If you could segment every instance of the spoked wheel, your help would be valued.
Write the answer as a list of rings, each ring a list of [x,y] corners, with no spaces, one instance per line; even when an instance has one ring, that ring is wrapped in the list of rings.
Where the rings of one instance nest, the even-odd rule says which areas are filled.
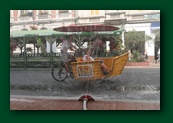
[[[59,81],[64,81],[67,77],[67,73],[64,67],[63,67],[59,65],[59,66],[52,68],[52,76],[56,81],[61,82]]]

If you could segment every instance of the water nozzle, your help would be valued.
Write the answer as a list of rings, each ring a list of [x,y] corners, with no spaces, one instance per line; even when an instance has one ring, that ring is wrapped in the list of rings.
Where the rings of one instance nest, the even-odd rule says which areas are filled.
[[[79,100],[80,101],[86,100],[89,101],[95,101],[94,98],[89,95],[84,95],[80,97]]]

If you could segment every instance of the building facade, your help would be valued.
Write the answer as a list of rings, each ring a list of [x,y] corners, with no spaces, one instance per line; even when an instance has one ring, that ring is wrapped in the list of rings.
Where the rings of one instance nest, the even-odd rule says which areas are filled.
[[[160,10],[10,10],[10,31],[32,30],[52,29],[55,28],[63,26],[76,25],[82,25],[99,24],[103,24],[116,26],[123,30],[128,32],[133,30],[140,31],[144,31],[146,35],[151,37],[150,39],[146,41],[145,45],[145,49],[147,52],[150,62],[157,54],[158,47],[160,47],[160,43],[155,43],[161,41],[156,41],[156,37],[159,35],[160,37]],[[123,42],[124,44],[124,35],[122,35]]]

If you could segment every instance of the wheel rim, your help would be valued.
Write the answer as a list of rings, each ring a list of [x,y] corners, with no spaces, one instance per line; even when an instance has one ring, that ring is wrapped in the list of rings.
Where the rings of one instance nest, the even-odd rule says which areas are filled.
[[[52,70],[52,76],[56,81],[61,82],[59,81],[64,81],[67,77],[67,73],[65,69],[64,68],[58,69],[59,68],[55,68],[53,69]]]

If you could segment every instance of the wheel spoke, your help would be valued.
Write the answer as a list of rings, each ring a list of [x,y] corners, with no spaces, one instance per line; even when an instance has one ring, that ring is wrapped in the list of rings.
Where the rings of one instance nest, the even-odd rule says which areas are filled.
[[[52,69],[52,76],[55,80],[59,82],[65,80],[67,77],[67,73],[64,67],[63,67],[59,65],[60,66],[56,66],[58,67]]]

